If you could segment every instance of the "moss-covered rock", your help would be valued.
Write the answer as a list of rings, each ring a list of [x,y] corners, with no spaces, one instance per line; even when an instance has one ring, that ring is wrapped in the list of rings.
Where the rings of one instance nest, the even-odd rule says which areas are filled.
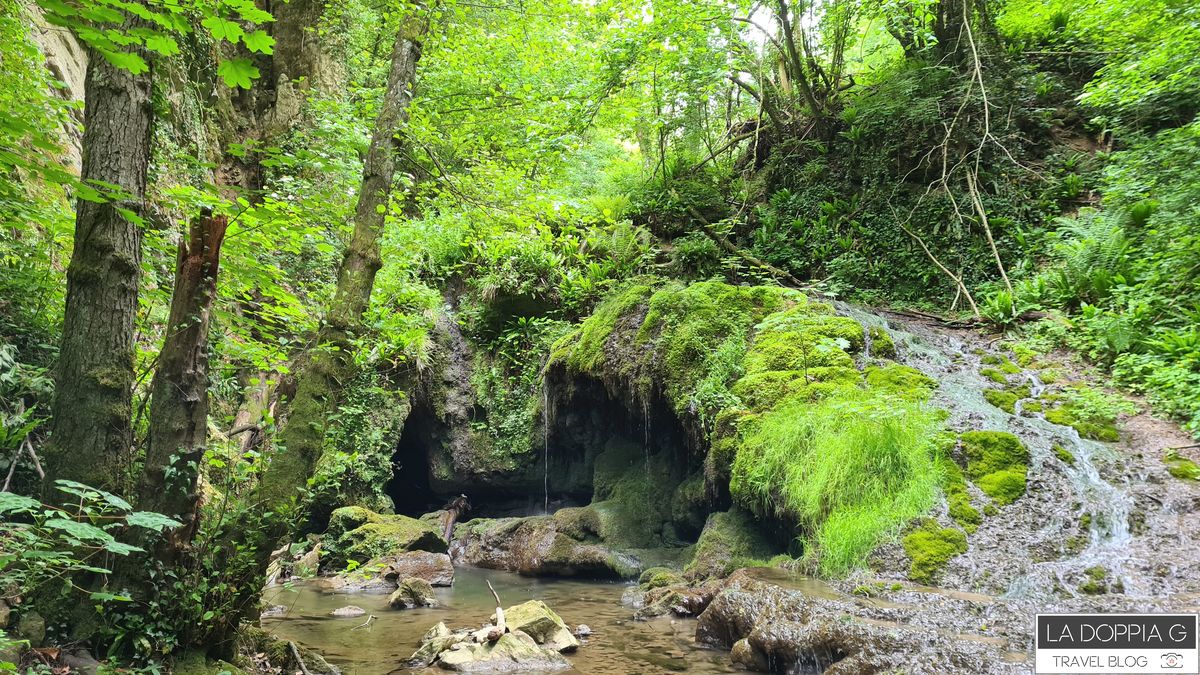
[[[776,551],[761,531],[760,526],[748,512],[735,507],[731,510],[710,515],[695,548],[694,556],[685,569],[687,579],[696,580],[725,576],[740,567],[748,566],[752,561],[770,558]]]
[[[1200,466],[1194,461],[1181,455],[1177,450],[1169,450],[1164,457],[1164,461],[1167,466],[1167,470],[1170,475],[1181,480],[1200,481]]]
[[[1060,461],[1069,466],[1073,466],[1076,460],[1074,456],[1070,451],[1060,444],[1055,443],[1052,447],[1052,451],[1054,454]]]
[[[582,541],[559,529],[557,520],[547,515],[526,518],[476,519],[456,526],[452,556],[456,563],[510,571],[529,576],[553,576],[620,579],[633,579],[640,571],[640,563],[636,558],[603,545],[597,536]],[[581,521],[572,518],[576,526]]]
[[[992,431],[972,431],[961,434],[962,449],[967,461],[966,473],[984,492],[1000,505],[1010,504],[1025,493],[1029,456],[1029,451],[1015,435],[1006,432]]]
[[[982,522],[983,518],[979,511],[971,504],[970,497],[962,470],[954,461],[947,456],[943,456],[939,461],[944,481],[943,485],[947,498],[949,515],[968,533],[974,532]]]
[[[985,364],[994,366],[1004,373],[1011,374],[1017,374],[1021,372],[1021,368],[1011,360],[1005,356],[996,354],[985,354],[981,360]]]
[[[966,535],[962,531],[955,528],[940,528],[932,521],[928,521],[919,528],[905,536],[902,541],[905,550],[911,560],[909,575],[910,579],[923,583],[933,583],[950,559],[967,551]]]
[[[1084,580],[1079,584],[1078,589],[1081,593],[1088,595],[1099,595],[1111,593],[1119,594],[1124,592],[1123,581],[1111,578],[1108,570],[1102,566],[1097,565],[1084,570]]]
[[[519,630],[531,636],[535,642],[545,648],[560,652],[574,651],[580,644],[560,616],[543,602],[538,600],[530,600],[504,610],[506,624],[510,630]]]
[[[890,334],[884,328],[876,326],[870,326],[867,331],[871,341],[871,356],[890,359],[896,357],[897,353],[896,346]]]
[[[926,400],[938,386],[937,382],[920,371],[911,367],[894,363],[890,363],[882,366],[871,366],[866,369],[865,374],[867,385],[873,389],[896,394],[916,400]]]
[[[1002,385],[1007,384],[1007,374],[1000,370],[995,368],[984,368],[980,370],[980,374],[985,377],[994,382]]]
[[[337,569],[352,561],[362,564],[370,560],[388,557],[409,551],[445,552],[448,546],[432,523],[400,515],[384,515],[375,513],[361,507],[345,507],[334,511],[322,547],[326,555],[323,559],[330,568]]]
[[[401,580],[396,591],[391,594],[388,601],[389,607],[396,609],[409,609],[421,607],[437,607],[439,603],[434,593],[432,585],[426,580],[414,577],[410,577]]]
[[[683,580],[679,573],[674,570],[663,567],[654,567],[646,570],[641,574],[638,580],[639,586],[646,590],[651,590],[681,583]]]

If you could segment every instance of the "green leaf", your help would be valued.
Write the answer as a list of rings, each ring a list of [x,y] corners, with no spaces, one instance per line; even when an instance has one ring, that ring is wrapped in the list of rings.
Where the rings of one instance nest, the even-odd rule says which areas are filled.
[[[218,73],[229,87],[239,87],[249,90],[253,79],[259,77],[260,71],[246,58],[236,58],[222,61],[218,67]]]
[[[103,548],[112,553],[119,555],[127,555],[131,553],[144,551],[142,548],[119,542],[113,540],[104,544]]]
[[[98,49],[101,55],[114,66],[127,71],[135,75],[139,75],[148,71],[149,67],[143,58],[136,54],[125,52],[115,51],[108,49]]]
[[[40,507],[41,503],[37,500],[27,497],[7,492],[0,492],[0,514],[8,513],[29,512]]]
[[[171,56],[181,53],[177,43],[173,38],[163,35],[156,35],[147,38],[145,42],[146,48],[165,56]]]
[[[131,602],[132,598],[128,596],[118,595],[105,592],[94,592],[90,594],[90,598],[97,601],[102,602],[118,601],[121,602]]]
[[[272,53],[275,40],[263,30],[257,30],[244,36],[243,41],[247,48],[254,52],[268,54]]]
[[[181,522],[162,514],[153,512],[137,511],[129,514],[126,518],[126,522],[131,526],[140,527],[156,531],[161,531],[164,529],[173,529],[182,526]]]
[[[71,537],[80,541],[88,541],[106,543],[114,542],[113,536],[99,528],[88,523],[70,520],[56,516],[44,521],[43,527],[54,530],[61,530]]]
[[[214,39],[221,40],[225,40],[232,43],[236,43],[243,36],[244,31],[238,23],[216,16],[211,16],[204,19],[201,23],[210,33]]]

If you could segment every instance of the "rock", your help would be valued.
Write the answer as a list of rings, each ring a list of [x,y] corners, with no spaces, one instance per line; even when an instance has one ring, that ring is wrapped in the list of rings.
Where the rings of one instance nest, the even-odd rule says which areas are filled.
[[[526,671],[548,672],[570,668],[570,663],[557,652],[539,647],[533,638],[519,630],[502,635],[495,643],[476,643],[458,642],[453,648],[441,654],[437,665],[444,669],[458,672],[479,673],[506,673]]]
[[[288,612],[288,607],[284,605],[272,605],[263,609],[260,615],[260,618],[272,618],[284,616]]]
[[[585,638],[592,635],[593,633],[592,629],[588,625],[584,624],[579,624],[574,631],[574,635],[579,638]]]
[[[529,576],[577,576],[624,579],[633,578],[639,572],[639,563],[635,558],[608,548],[601,544],[585,542],[559,531],[554,518],[545,516],[526,518],[476,519],[457,527],[452,556],[456,563],[512,571]]]
[[[69,667],[71,673],[81,675],[97,675],[100,669],[101,665],[87,650],[82,650],[75,652],[64,652],[60,654],[60,661],[65,665]],[[230,672],[241,672],[239,669]]]
[[[393,592],[397,587],[397,580],[384,578],[381,574],[386,567],[368,564],[349,572],[345,572],[331,577],[318,578],[313,582],[319,587],[330,592],[349,593],[370,593],[381,594]]]
[[[11,610],[6,601],[0,600],[0,630],[8,627],[11,614]]]
[[[410,551],[371,562],[380,562],[386,566],[379,575],[386,579],[395,580],[413,577],[425,580],[434,586],[447,587],[453,585],[454,571],[450,556],[445,553],[436,553],[424,551]]]
[[[751,515],[743,510],[735,507],[729,511],[710,515],[698,540],[694,557],[685,569],[685,577],[691,580],[700,580],[717,577],[725,577],[737,568],[739,559],[771,557],[774,552],[767,539],[763,536]]]
[[[318,573],[322,548],[318,545],[311,550],[303,554],[293,563],[292,568],[293,575],[304,579],[315,577]]]
[[[328,557],[327,564],[333,568],[341,568],[351,560],[362,564],[372,560],[378,560],[410,551],[446,552],[447,546],[437,528],[429,523],[402,515],[382,515],[361,507],[352,506],[338,509],[333,512],[322,546]]]
[[[427,580],[411,577],[402,580],[398,588],[389,598],[389,606],[394,609],[410,609],[420,607],[435,607],[439,604],[434,594],[432,586]]]
[[[406,663],[408,667],[416,669],[426,667],[433,663],[441,653],[452,648],[457,643],[469,639],[465,632],[455,633],[451,632],[444,622],[440,622],[424,634],[420,648],[412,654]]]
[[[36,647],[40,646],[45,638],[46,630],[46,625],[45,621],[41,615],[35,611],[31,611],[23,614],[18,621],[16,627],[16,635],[22,639],[28,641],[32,647]]]
[[[542,601],[532,600],[504,609],[506,623],[510,630],[521,631],[532,637],[537,644],[559,652],[574,651],[580,644],[561,618]]]
[[[366,611],[360,607],[351,605],[332,610],[329,614],[332,616],[340,618],[344,618],[359,617],[365,615]]]
[[[698,586],[689,586],[682,584],[669,587],[655,588],[645,593],[642,606],[635,613],[635,618],[641,620],[670,614],[679,617],[694,617],[706,610],[719,588],[719,583],[709,583]]]

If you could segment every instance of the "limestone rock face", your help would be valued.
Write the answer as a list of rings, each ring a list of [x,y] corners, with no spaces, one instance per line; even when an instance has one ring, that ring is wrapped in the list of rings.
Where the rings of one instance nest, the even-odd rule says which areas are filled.
[[[420,607],[435,607],[439,604],[434,594],[432,586],[428,581],[413,577],[402,579],[398,588],[389,598],[389,606],[395,609],[410,609]]]
[[[528,671],[546,672],[570,668],[570,663],[557,652],[539,647],[533,638],[521,631],[514,631],[503,635],[494,643],[478,643],[460,642],[441,654],[438,665],[445,670],[470,673],[506,673]]]
[[[574,651],[580,644],[562,619],[542,601],[532,600],[521,604],[505,609],[506,624],[511,630],[520,631],[532,637],[536,643],[546,648],[561,652]]]

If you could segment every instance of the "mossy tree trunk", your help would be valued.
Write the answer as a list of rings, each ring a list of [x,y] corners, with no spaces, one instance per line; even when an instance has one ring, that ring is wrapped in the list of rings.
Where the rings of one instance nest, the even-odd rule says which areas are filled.
[[[67,272],[67,297],[52,409],[52,433],[44,456],[47,474],[44,492],[53,500],[53,479],[68,479],[121,493],[131,450],[131,408],[134,377],[134,325],[138,304],[142,237],[139,223],[143,205],[151,147],[152,111],[150,73],[133,74],[92,53],[85,81],[85,123],[81,179],[86,182],[116,186],[121,194],[104,201],[77,201],[73,254]]]
[[[394,42],[386,91],[376,120],[367,156],[356,210],[352,237],[340,266],[335,294],[318,332],[318,347],[298,369],[296,391],[291,401],[289,418],[279,436],[280,447],[249,496],[251,507],[240,517],[246,521],[231,528],[234,548],[249,549],[256,563],[248,572],[256,576],[239,585],[241,594],[234,605],[240,613],[248,613],[256,604],[262,577],[274,545],[286,532],[288,521],[281,514],[289,513],[314,470],[324,444],[326,419],[336,406],[338,392],[353,375],[353,341],[368,306],[376,275],[381,266],[380,240],[395,174],[396,159],[406,147],[403,131],[423,38],[430,24],[423,11],[405,19]],[[274,515],[263,519],[264,511]]]

